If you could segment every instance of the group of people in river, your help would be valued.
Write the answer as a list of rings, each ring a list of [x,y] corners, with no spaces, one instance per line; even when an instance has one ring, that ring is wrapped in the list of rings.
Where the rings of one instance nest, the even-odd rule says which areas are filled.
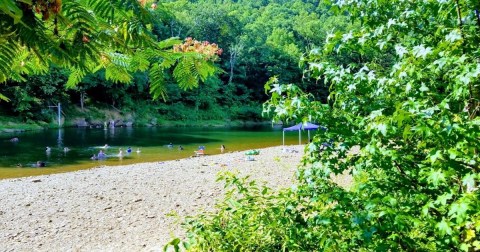
[[[105,152],[106,150],[110,148],[111,147],[107,144],[103,145],[105,146],[100,147],[98,154],[93,154],[90,159],[93,160],[103,160],[107,158],[108,157],[117,157],[121,159],[122,158],[126,155],[130,155],[133,151],[131,147],[128,147],[125,152],[124,152],[122,148],[119,148],[119,150],[118,154],[114,155],[107,155]],[[138,147],[136,151],[138,155],[141,152],[139,148]]]
[[[119,150],[117,154],[110,155],[105,152],[112,147],[107,144],[103,146],[97,147],[92,147],[100,149],[98,153],[94,153],[90,158],[92,160],[104,160],[110,157],[117,157],[120,159],[131,154],[133,151],[130,145],[125,151],[121,148],[117,149]],[[48,163],[40,160],[28,166],[35,167],[46,167]],[[197,155],[199,153],[204,154],[205,146],[199,146],[198,150],[194,151]],[[46,145],[45,151],[48,157],[52,153],[52,148]],[[221,144],[219,149],[221,153],[224,153],[226,149],[225,145]],[[15,143],[19,142],[19,138],[15,137],[8,140]],[[63,151],[65,154],[71,150],[69,147],[63,147]],[[166,147],[173,150],[174,146],[173,143],[169,143]],[[178,150],[183,152],[184,148],[183,145],[178,145]],[[141,152],[139,147],[136,151],[137,155]],[[23,167],[20,163],[16,167]]]

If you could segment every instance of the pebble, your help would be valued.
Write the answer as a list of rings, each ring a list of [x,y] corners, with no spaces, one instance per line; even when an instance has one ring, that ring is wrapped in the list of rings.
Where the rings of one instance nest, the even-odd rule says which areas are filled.
[[[216,181],[218,171],[227,170],[239,173],[242,177],[248,175],[259,182],[263,181],[269,186],[275,188],[288,187],[292,185],[295,171],[300,162],[303,150],[296,155],[283,156],[282,146],[260,149],[260,155],[255,157],[259,162],[243,161],[244,152],[236,152],[195,158],[161,162],[163,165],[159,167],[158,162],[112,167],[101,166],[94,169],[34,177],[0,180],[0,230],[6,231],[7,235],[0,235],[1,251],[31,251],[33,246],[35,251],[156,251],[172,239],[172,235],[181,238],[186,235],[178,220],[202,210],[213,211],[216,200],[223,196],[223,182]],[[301,150],[302,146],[289,146]]]

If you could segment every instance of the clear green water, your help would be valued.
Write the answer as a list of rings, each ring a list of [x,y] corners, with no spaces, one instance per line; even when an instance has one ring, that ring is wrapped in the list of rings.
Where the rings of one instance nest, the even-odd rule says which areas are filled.
[[[226,152],[247,150],[272,146],[282,145],[282,128],[262,127],[251,127],[249,128],[124,128],[106,129],[72,128],[25,133],[13,135],[4,135],[0,137],[0,178],[8,178],[47,174],[86,169],[105,165],[112,166],[136,163],[178,159],[192,156],[199,145],[206,146],[205,154],[220,154],[220,147],[223,143],[226,147]],[[106,151],[108,158],[104,160],[90,160],[91,155],[98,153],[101,147],[106,144],[110,146]],[[298,134],[294,132],[288,132],[285,139],[287,145],[298,144]],[[120,147],[125,153],[128,146],[133,148],[132,153],[121,158],[117,157]],[[38,160],[46,162],[46,167],[40,168],[33,167]],[[8,140],[15,136],[19,138],[19,142],[13,143]],[[51,147],[50,154],[45,151],[47,146]],[[303,134],[303,142],[307,141],[306,134]],[[64,147],[68,147],[70,151],[64,153]],[[169,142],[173,144],[173,148],[168,147]],[[179,150],[179,145],[183,146],[184,150]],[[140,148],[140,154],[135,151]]]

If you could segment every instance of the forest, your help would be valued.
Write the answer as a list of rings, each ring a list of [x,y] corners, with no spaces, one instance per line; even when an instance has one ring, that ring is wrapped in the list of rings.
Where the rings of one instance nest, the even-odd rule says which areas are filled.
[[[44,106],[61,102],[82,109],[115,109],[135,116],[137,121],[166,120],[259,119],[262,113],[276,120],[302,122],[320,122],[327,130],[317,134],[305,147],[294,186],[277,191],[232,173],[219,174],[227,190],[224,199],[217,203],[214,211],[201,213],[186,220],[187,238],[174,238],[165,249],[200,251],[480,251],[480,48],[480,2],[475,0],[387,1],[357,0],[317,1],[169,1],[161,3],[131,0],[120,1],[92,0],[66,1],[60,6],[58,1],[0,1],[1,18],[0,55],[0,82],[6,82],[1,91],[3,113],[29,120],[47,120],[53,116]],[[353,180],[347,188],[336,184],[332,178],[347,173]]]
[[[262,104],[268,97],[264,90],[264,84],[272,77],[277,76],[283,82],[297,84],[316,94],[320,98],[325,101],[328,93],[327,88],[315,84],[315,80],[302,77],[304,71],[297,60],[307,51],[322,44],[328,31],[346,29],[351,25],[344,16],[328,13],[326,8],[317,1],[305,0],[287,1],[283,0],[261,1],[191,1],[161,1],[154,11],[155,17],[152,30],[153,35],[159,39],[178,38],[182,40],[188,38],[217,44],[222,54],[214,61],[218,74],[210,76],[196,89],[182,87],[167,73],[165,79],[165,95],[155,100],[150,92],[150,78],[147,71],[137,70],[132,73],[132,78],[126,82],[106,78],[105,69],[99,69],[94,73],[86,74],[76,85],[67,87],[68,77],[72,71],[53,64],[48,67],[48,71],[43,71],[23,77],[10,79],[0,86],[0,91],[9,101],[1,101],[0,115],[3,121],[12,121],[36,123],[44,122],[45,126],[56,127],[56,111],[50,107],[61,103],[66,125],[72,125],[77,118],[85,118],[91,122],[100,122],[112,119],[132,120],[138,126],[153,124],[179,124],[186,123],[203,125],[207,121],[216,121],[221,125],[227,122],[248,122],[270,121],[262,116]]]

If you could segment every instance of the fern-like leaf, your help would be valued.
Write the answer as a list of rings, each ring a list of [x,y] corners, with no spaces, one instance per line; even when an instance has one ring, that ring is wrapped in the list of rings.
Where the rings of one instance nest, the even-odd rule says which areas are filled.
[[[126,68],[113,64],[110,65],[105,68],[105,78],[115,83],[119,82],[126,83],[130,83],[132,80],[132,75],[128,72]]]
[[[167,91],[164,78],[164,70],[159,64],[155,64],[150,68],[149,73],[149,77],[151,81],[150,86],[150,95],[151,93],[153,99],[157,99],[161,96],[163,100],[166,100],[167,95]]]
[[[141,72],[148,70],[148,69],[150,65],[150,61],[148,60],[148,56],[145,51],[141,51],[133,55],[133,56],[130,62],[130,68],[133,72],[134,70],[143,71]]]
[[[10,99],[2,94],[0,92],[0,100],[2,100],[8,102],[10,101]]]
[[[179,38],[174,37],[158,42],[158,48],[161,49],[167,49],[171,48],[175,45],[181,44],[183,42]]]
[[[19,49],[18,45],[16,43],[10,42],[11,43],[0,44],[0,83],[4,82],[8,79],[11,68],[16,54],[18,53]]]
[[[21,21],[21,17],[23,16],[23,11],[16,5],[14,1],[8,0],[0,0],[0,10],[9,16],[13,19],[15,24]]]
[[[65,83],[66,88],[74,88],[77,84],[81,82],[84,77],[86,76],[86,72],[84,70],[80,69],[73,69],[69,76],[66,85]]]
[[[195,63],[193,57],[183,57],[174,68],[173,73],[173,75],[179,86],[184,90],[189,89],[196,87],[198,87],[199,82],[199,78],[198,73],[196,70]]]

